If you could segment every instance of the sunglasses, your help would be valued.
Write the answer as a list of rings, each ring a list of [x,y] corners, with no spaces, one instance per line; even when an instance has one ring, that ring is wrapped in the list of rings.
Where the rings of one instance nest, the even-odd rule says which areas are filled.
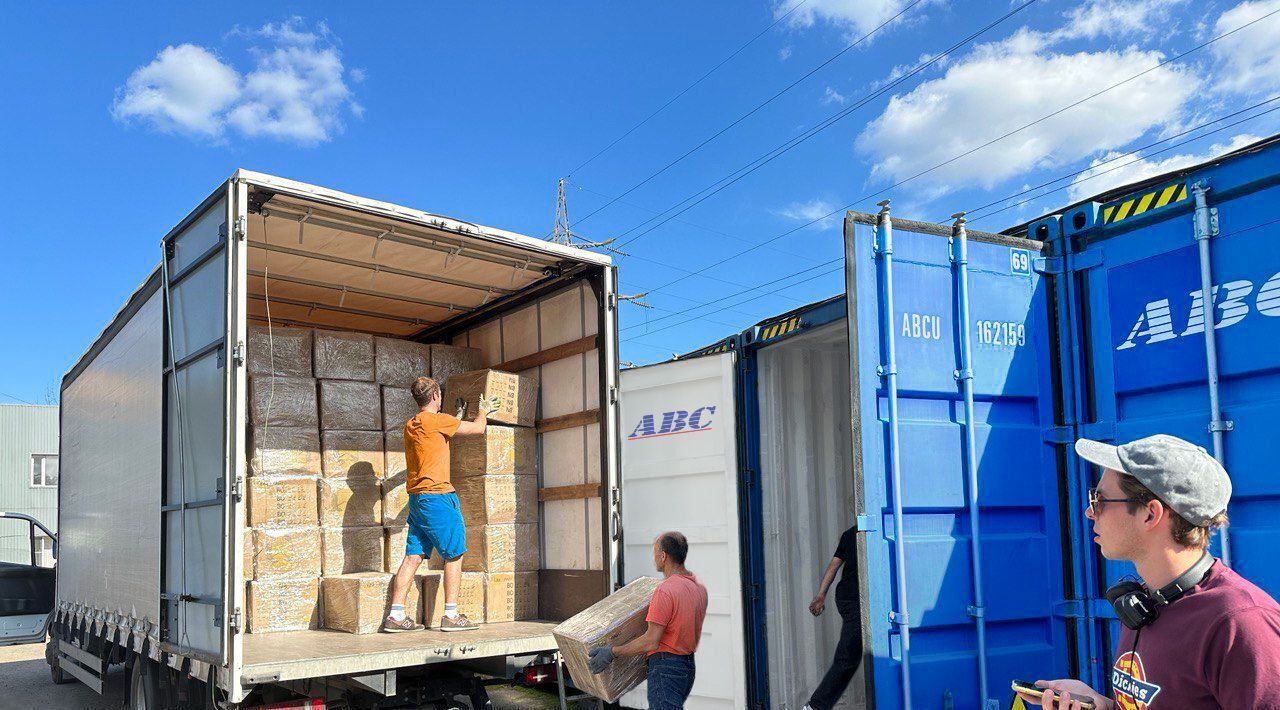
[[[1103,498],[1099,489],[1095,487],[1088,490],[1089,508],[1093,509],[1095,513],[1100,512],[1103,503],[1139,503],[1144,502],[1140,499],[1136,498]]]

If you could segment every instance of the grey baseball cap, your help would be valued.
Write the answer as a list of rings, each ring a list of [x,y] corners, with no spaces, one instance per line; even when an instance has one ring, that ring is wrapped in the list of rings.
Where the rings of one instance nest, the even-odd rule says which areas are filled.
[[[1225,469],[1201,447],[1174,436],[1159,434],[1117,446],[1088,439],[1078,439],[1074,445],[1078,455],[1096,465],[1132,476],[1194,526],[1206,526],[1214,516],[1226,511],[1233,487]]]

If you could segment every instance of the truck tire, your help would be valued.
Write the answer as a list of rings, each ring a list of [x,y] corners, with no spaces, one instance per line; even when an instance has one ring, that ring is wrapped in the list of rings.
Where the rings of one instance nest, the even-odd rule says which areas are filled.
[[[134,659],[130,675],[129,710],[161,710],[158,702],[159,694],[156,670],[152,661],[147,658],[139,656]]]
[[[46,645],[46,660],[50,668],[52,682],[57,685],[67,684],[73,682],[75,678],[66,673],[61,669],[58,657],[58,640],[51,638]]]

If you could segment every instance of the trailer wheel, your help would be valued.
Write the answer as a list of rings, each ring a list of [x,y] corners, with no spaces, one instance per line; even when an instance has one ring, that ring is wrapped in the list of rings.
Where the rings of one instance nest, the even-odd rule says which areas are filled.
[[[158,697],[158,686],[155,667],[149,659],[139,656],[134,659],[130,676],[129,710],[159,710]]]
[[[46,645],[46,660],[50,668],[52,682],[57,685],[67,684],[75,681],[75,679],[62,671],[58,658],[58,643],[57,639],[50,639]]]

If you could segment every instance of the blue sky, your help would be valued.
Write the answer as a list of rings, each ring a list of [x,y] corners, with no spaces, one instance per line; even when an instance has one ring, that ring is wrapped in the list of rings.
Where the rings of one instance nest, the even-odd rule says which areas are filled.
[[[639,363],[661,360],[842,288],[839,219],[822,217],[847,205],[870,211],[887,196],[900,216],[937,221],[1065,175],[1054,193],[1021,195],[1007,211],[975,213],[974,228],[997,230],[1118,184],[1194,161],[1278,130],[1280,83],[1280,0],[1209,3],[1097,0],[1083,4],[1037,0],[965,45],[943,52],[1022,4],[891,0],[784,0],[780,2],[407,4],[372,12],[344,3],[257,3],[251,16],[208,5],[132,4],[125,10],[87,4],[8,3],[0,11],[0,69],[8,87],[0,109],[0,245],[0,316],[9,346],[0,351],[0,401],[46,402],[56,397],[57,383],[159,258],[158,238],[237,166],[258,170],[534,235],[552,230],[556,181],[566,175],[573,230],[592,240],[619,236],[622,291],[648,293],[649,310],[623,305],[623,359]],[[671,219],[647,220],[823,124],[795,147]],[[739,49],[737,54],[609,150],[582,164]],[[1083,99],[1080,104],[920,177],[915,175]],[[641,182],[749,112],[754,112],[651,180]],[[1171,64],[1159,63],[1242,25],[1241,29]],[[1089,100],[1087,96],[1145,70],[1144,76]]]

